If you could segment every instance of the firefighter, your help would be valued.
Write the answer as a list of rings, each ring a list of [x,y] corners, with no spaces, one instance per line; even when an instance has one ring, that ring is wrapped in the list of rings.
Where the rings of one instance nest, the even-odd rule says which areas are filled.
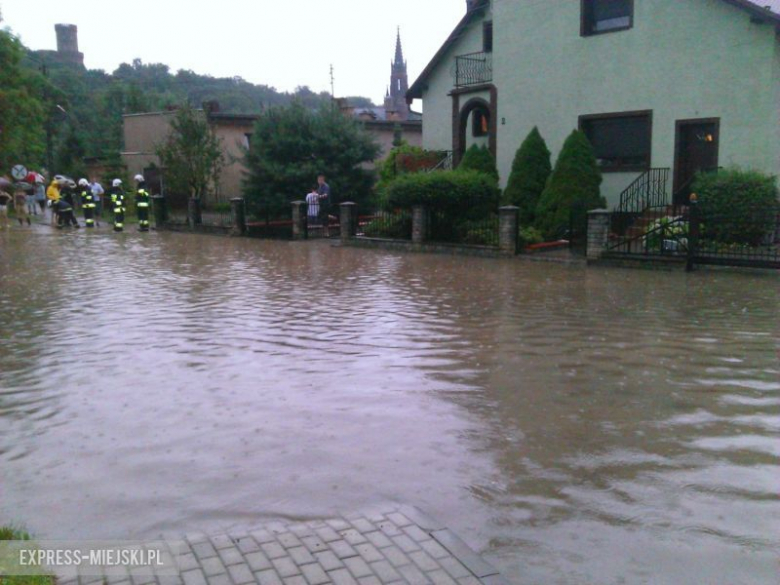
[[[109,192],[110,198],[114,216],[114,232],[121,232],[124,230],[125,210],[125,195],[122,189],[122,181],[119,179],[113,179],[112,186]]]
[[[63,197],[54,204],[53,209],[56,208],[58,223],[57,227],[61,229],[70,225],[78,229],[80,226],[75,218],[72,204],[64,197]]]
[[[96,205],[94,203],[89,181],[83,178],[78,182],[79,190],[78,194],[80,198],[85,224],[87,228],[94,228],[96,224],[95,213]]]
[[[140,174],[135,176],[134,180],[137,182],[137,188],[135,198],[139,227],[139,232],[148,232],[150,225],[149,219],[150,201],[150,195],[146,188],[145,178]]]
[[[75,209],[74,192],[76,185],[72,180],[65,180],[61,189],[61,196],[58,207],[59,221],[58,226],[61,227],[72,224],[75,228],[81,228],[75,216]]]

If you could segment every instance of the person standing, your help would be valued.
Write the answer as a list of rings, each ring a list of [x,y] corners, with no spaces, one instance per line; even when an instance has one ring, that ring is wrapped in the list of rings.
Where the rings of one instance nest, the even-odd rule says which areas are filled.
[[[320,218],[321,224],[324,228],[324,233],[325,237],[329,237],[329,209],[331,201],[331,190],[323,173],[318,176],[318,191],[320,207]]]
[[[0,187],[0,228],[6,229],[9,228],[8,211],[8,204],[12,201],[13,197],[7,192]]]
[[[149,216],[150,203],[151,199],[149,192],[146,189],[146,184],[143,175],[138,174],[134,179],[137,185],[135,198],[137,214],[140,232],[148,232],[150,227]]]
[[[72,181],[68,180],[61,190],[61,197],[58,203],[59,219],[59,227],[71,225],[77,229],[81,227],[78,222],[75,215],[75,195],[74,190],[76,186]]]
[[[119,179],[114,179],[109,194],[112,206],[113,214],[113,221],[114,231],[118,233],[124,231],[125,210],[125,195],[122,186],[122,181]]]
[[[61,198],[61,194],[59,185],[56,176],[51,182],[46,192],[46,197],[51,210],[51,225],[54,226],[58,224],[58,220],[57,216],[58,210],[58,204]]]
[[[95,212],[97,225],[99,226],[99,221],[102,216],[103,208],[103,197],[105,192],[101,184],[97,180],[93,180],[91,184],[91,190],[93,198],[93,202],[95,203]]]
[[[89,181],[86,179],[80,179],[79,184],[80,189],[78,194],[80,199],[86,228],[95,228],[95,205]]]
[[[314,186],[309,194],[308,193],[305,199],[307,204],[307,226],[312,227],[318,225],[320,210],[320,196],[318,193],[319,186]]]
[[[20,226],[24,226],[26,220],[27,226],[31,225],[30,216],[28,212],[27,202],[28,192],[28,187],[31,187],[26,183],[20,182],[15,184],[14,203],[15,214]]]
[[[35,198],[34,185],[34,181],[32,182],[25,182],[25,191],[26,209],[28,217],[32,215],[36,215],[38,214],[36,202]]]
[[[46,188],[44,182],[44,178],[40,175],[36,175],[36,178],[34,186],[34,197],[37,204],[39,206],[41,215],[45,215],[46,201]]]

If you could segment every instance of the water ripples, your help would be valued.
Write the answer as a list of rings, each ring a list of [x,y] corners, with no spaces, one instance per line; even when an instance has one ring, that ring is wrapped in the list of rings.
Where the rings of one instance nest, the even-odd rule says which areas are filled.
[[[691,275],[584,269],[501,261],[378,253],[313,245],[152,234],[148,238],[79,233],[58,238],[41,229],[31,235],[1,234],[0,279],[0,462],[4,470],[0,519],[22,521],[42,536],[142,537],[291,516],[314,517],[387,499],[417,504],[444,518],[519,582],[647,582],[744,582],[746,573],[760,581],[773,570],[780,510],[780,369],[780,297],[776,280],[720,273]],[[27,254],[29,250],[57,250],[57,254]]]

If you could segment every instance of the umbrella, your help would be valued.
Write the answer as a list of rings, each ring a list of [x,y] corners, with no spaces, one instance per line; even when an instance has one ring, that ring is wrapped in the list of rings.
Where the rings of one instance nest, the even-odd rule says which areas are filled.
[[[12,186],[13,184],[11,180],[8,177],[4,176],[0,176],[0,188],[8,188]]]

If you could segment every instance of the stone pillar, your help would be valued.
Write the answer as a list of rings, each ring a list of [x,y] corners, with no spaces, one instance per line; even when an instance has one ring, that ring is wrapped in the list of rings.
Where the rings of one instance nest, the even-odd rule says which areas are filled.
[[[357,205],[351,202],[340,203],[340,228],[342,241],[350,240],[355,237],[357,229]]]
[[[202,225],[201,202],[200,198],[190,198],[188,202],[188,223],[190,228],[193,229],[198,226]]]
[[[305,201],[296,201],[292,203],[292,220],[293,240],[304,240],[308,238],[307,209],[307,205]]]
[[[167,209],[165,196],[160,195],[152,195],[153,215],[156,229],[161,229],[167,220]]]
[[[246,217],[244,199],[242,198],[233,198],[230,200],[232,217],[232,234],[238,236],[242,236],[246,234]]]
[[[609,238],[611,215],[611,211],[604,209],[596,209],[588,212],[587,253],[588,260],[596,260],[600,259],[606,250]]]
[[[428,209],[422,205],[415,205],[412,210],[412,242],[419,244],[424,243],[428,238]]]
[[[499,209],[499,248],[502,253],[515,256],[518,252],[518,235],[519,207],[513,206],[506,206]]]

